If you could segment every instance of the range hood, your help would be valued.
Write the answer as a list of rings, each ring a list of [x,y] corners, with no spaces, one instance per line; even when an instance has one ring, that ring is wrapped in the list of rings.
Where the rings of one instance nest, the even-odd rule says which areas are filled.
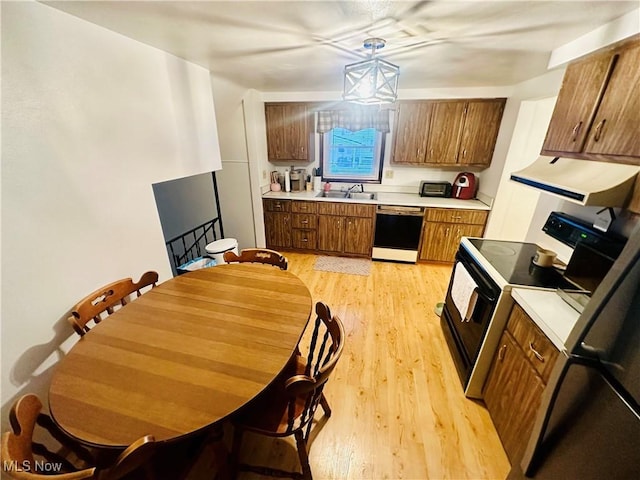
[[[511,180],[551,194],[572,202],[582,205],[590,205],[608,207],[623,207],[634,184],[636,176],[640,170],[640,166],[585,160],[580,160],[561,157],[548,157],[540,156],[532,164],[522,170],[511,174]]]

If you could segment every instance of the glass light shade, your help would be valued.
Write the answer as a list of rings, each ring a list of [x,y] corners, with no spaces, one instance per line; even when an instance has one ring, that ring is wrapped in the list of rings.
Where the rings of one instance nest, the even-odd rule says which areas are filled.
[[[368,60],[346,65],[344,71],[344,84],[343,99],[349,101],[366,105],[373,104],[392,103],[396,101],[399,72],[399,67],[379,58],[374,57]]]

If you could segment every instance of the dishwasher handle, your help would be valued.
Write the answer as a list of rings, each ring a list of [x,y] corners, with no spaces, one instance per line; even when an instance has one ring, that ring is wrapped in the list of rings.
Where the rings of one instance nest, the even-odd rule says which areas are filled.
[[[398,206],[378,205],[376,214],[381,215],[392,215],[415,216],[424,216],[424,207]]]

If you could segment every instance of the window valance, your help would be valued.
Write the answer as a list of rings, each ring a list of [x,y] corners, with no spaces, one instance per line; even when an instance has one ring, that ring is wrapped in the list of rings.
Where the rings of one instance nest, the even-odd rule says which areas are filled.
[[[318,112],[317,133],[326,133],[335,128],[344,128],[353,131],[357,131],[369,128],[373,128],[382,133],[390,133],[389,116],[390,109],[381,109],[377,107],[373,108],[358,108],[338,110],[326,110]]]

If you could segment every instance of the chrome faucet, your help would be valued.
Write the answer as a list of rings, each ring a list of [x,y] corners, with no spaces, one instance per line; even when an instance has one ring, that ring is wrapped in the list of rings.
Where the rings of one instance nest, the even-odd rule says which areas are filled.
[[[348,188],[350,189],[347,190],[347,194],[351,193],[354,189],[358,187],[360,188],[360,192],[364,193],[364,188],[362,183],[360,184],[355,184]]]

